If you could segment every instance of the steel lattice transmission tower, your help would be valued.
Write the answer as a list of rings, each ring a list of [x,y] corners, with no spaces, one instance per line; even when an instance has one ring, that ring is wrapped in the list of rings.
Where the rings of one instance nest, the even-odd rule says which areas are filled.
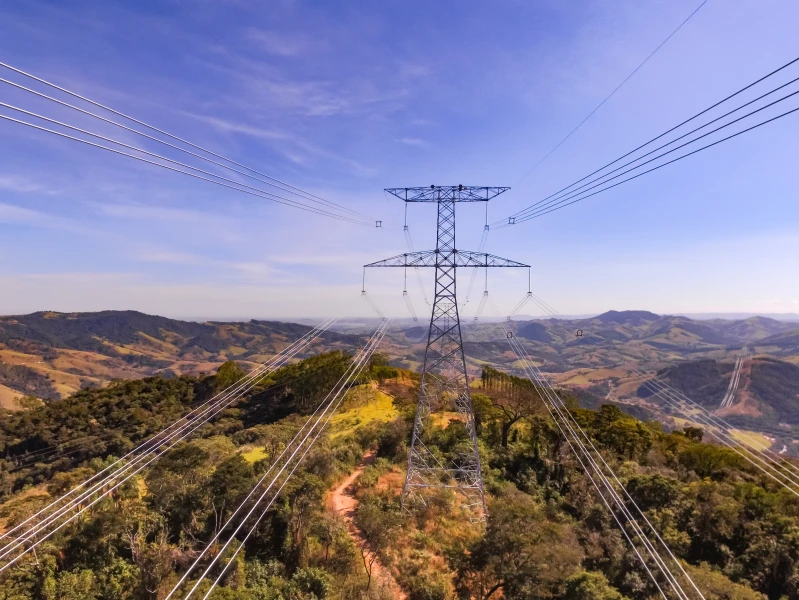
[[[452,488],[462,496],[464,506],[470,508],[470,514],[482,519],[487,514],[475,424],[469,388],[456,295],[456,274],[458,268],[520,267],[529,269],[527,265],[485,253],[457,250],[455,244],[455,204],[461,202],[486,202],[509,189],[505,187],[476,187],[459,185],[385,189],[391,194],[408,203],[437,203],[437,244],[435,250],[406,253],[369,264],[364,267],[435,267],[435,292],[406,475],[402,499],[404,508],[418,502],[425,503],[424,492],[430,488]],[[470,441],[458,450],[456,459],[449,464],[443,464],[441,456],[425,445],[425,428],[429,426],[431,412],[454,409],[463,419]]]

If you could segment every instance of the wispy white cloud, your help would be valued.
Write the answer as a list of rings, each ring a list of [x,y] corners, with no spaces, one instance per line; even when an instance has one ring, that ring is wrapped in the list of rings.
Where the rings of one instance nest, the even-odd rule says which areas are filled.
[[[200,237],[217,240],[229,244],[240,244],[247,234],[247,221],[243,218],[239,219],[215,212],[206,212],[185,208],[179,208],[137,203],[86,203],[99,214],[114,219],[144,221],[149,224],[148,234],[156,234],[161,230],[158,225],[166,224],[179,225],[180,228],[170,233],[171,237],[191,240]]]
[[[401,75],[412,78],[424,77],[430,74],[430,67],[421,64],[408,62],[401,62],[400,71]]]
[[[265,128],[227,119],[196,114],[187,113],[191,116],[212,126],[220,131],[227,133],[237,133],[265,140],[284,142],[292,148],[276,148],[287,158],[296,164],[308,164],[308,156],[332,160],[340,164],[345,164],[355,175],[368,176],[375,174],[375,169],[336,153],[326,150],[302,137],[282,131]]]
[[[0,223],[19,224],[42,228],[54,229],[79,233],[89,233],[90,229],[73,220],[18,206],[4,203],[0,203]]]
[[[171,251],[151,249],[152,250],[145,250],[137,254],[136,258],[141,261],[147,262],[167,264],[198,265],[208,260],[203,257],[184,252]]]
[[[268,283],[272,284],[296,281],[297,278],[276,268],[273,261],[238,260],[234,259],[228,260],[217,258],[208,254],[194,253],[154,246],[143,245],[133,251],[133,256],[135,260],[147,263],[201,267],[217,278],[222,276],[227,280],[233,279],[240,283]]]
[[[30,193],[34,192],[45,193],[56,193],[57,190],[49,188],[34,180],[13,174],[0,174],[0,190],[4,190],[21,193]]]
[[[93,205],[100,213],[108,216],[135,219],[165,221],[184,223],[206,223],[213,222],[214,216],[189,209],[185,209],[139,204],[98,203]]]
[[[262,30],[253,29],[249,29],[245,35],[250,40],[254,42],[271,54],[284,57],[296,57],[302,55],[306,55],[311,52],[321,49],[324,45],[321,41],[311,39],[306,36],[299,34],[288,34]]]
[[[295,137],[290,134],[244,123],[231,121],[217,117],[188,113],[192,117],[202,121],[211,125],[216,129],[225,133],[241,133],[253,137],[269,140],[285,140],[294,141]]]
[[[408,137],[404,137],[396,140],[398,142],[407,145],[419,147],[427,147],[428,143],[424,140],[419,138]]]

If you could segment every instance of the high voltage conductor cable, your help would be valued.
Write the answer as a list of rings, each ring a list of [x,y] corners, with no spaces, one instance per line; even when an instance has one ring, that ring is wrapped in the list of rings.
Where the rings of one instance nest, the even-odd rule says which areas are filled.
[[[0,539],[7,537],[33,519],[38,517],[104,473],[153,442],[162,445],[185,431],[199,421],[199,425],[190,430],[189,434],[218,413],[259,382],[263,375],[271,373],[274,368],[285,362],[303,349],[314,339],[331,325],[336,319],[330,319],[308,332],[277,355],[254,370],[240,381],[233,384],[183,417],[159,433],[146,440],[130,452],[60,497],[21,523],[0,535]],[[24,533],[33,537],[43,528],[50,525],[57,518],[101,489],[160,448],[156,447],[134,457],[134,461],[123,466],[95,484],[89,489],[65,506],[60,508],[33,527],[34,533],[30,529]],[[0,553],[0,558],[7,556],[10,546],[6,545]],[[182,421],[187,421],[175,431],[168,431]],[[98,500],[129,478],[128,476],[121,482],[103,494]],[[188,433],[179,437],[178,441],[182,440]],[[168,434],[166,438],[158,439],[162,435]],[[4,565],[1,571],[10,565]]]
[[[17,548],[24,545],[26,541],[36,537],[48,526],[54,522],[59,517],[90,497],[96,491],[101,489],[127,470],[138,463],[134,462],[115,472],[98,483],[90,490],[71,502],[67,505],[59,509],[53,514],[47,516],[45,521],[37,523],[36,525],[22,534],[24,537],[18,537],[15,544],[10,544],[4,547],[0,553],[0,558],[4,557]],[[109,489],[104,491],[96,500],[92,502],[48,534],[35,540],[31,547],[24,551],[9,563],[0,568],[0,572],[11,565],[41,542],[48,538],[61,528],[122,484],[172,447],[187,436],[189,434],[184,434],[179,437],[177,441],[171,444],[164,452],[156,455],[142,466]],[[6,537],[25,523],[38,516],[47,509],[43,509],[19,525],[6,532],[2,537]],[[314,336],[295,348],[292,354],[280,357],[283,362],[301,350]],[[245,385],[250,382],[244,381],[231,386],[221,394],[229,395],[228,392],[237,386]],[[221,411],[219,411],[204,419],[193,429],[189,433],[206,422]],[[152,455],[154,451],[150,451],[136,458],[139,461]],[[161,440],[162,445],[165,441],[169,441],[178,433],[182,433],[183,428],[172,434],[165,440]],[[237,398],[235,398],[222,407],[223,409]],[[190,422],[183,427],[194,424]],[[91,481],[96,475],[86,481]],[[61,497],[63,498],[69,495],[68,493]],[[255,379],[253,385],[257,383],[257,379]],[[79,485],[73,492],[81,487]],[[118,459],[115,464],[122,460]],[[56,500],[51,506],[58,502]]]
[[[700,412],[706,418],[713,422],[714,426],[723,431],[728,438],[738,443],[743,447],[748,447],[756,450],[761,454],[771,460],[773,464],[777,464],[787,470],[791,470],[795,475],[799,475],[799,467],[769,449],[769,447],[759,442],[756,446],[753,442],[758,441],[749,436],[744,432],[736,428],[716,414],[708,410],[680,392],[668,386],[656,377],[653,381],[662,386],[671,394],[689,405]],[[746,445],[727,432],[732,431],[749,441]]]
[[[262,520],[279,496],[280,493],[303,460],[313,445],[327,426],[333,415],[343,400],[346,395],[341,395],[336,405],[327,417],[325,421],[317,431],[313,439],[305,448],[301,456],[295,463],[291,470],[273,496],[264,508],[245,536],[241,543],[235,549],[232,555],[210,587],[203,598],[203,600],[207,600],[214,589],[222,579],[235,558],[241,550],[248,539],[255,531]],[[386,332],[385,328],[383,332],[372,349],[369,356],[375,351]],[[361,366],[356,377],[360,376],[366,363],[364,362]],[[217,555],[220,557],[225,548],[223,548]],[[225,546],[229,544],[232,539],[231,538]]]
[[[563,413],[568,415],[576,428],[582,435],[609,472],[613,478],[656,536],[658,540],[691,583],[699,595],[703,597],[690,578],[652,524],[630,495],[584,431],[554,390],[549,382],[541,373],[532,361],[521,344],[510,335],[506,326],[500,322],[501,327],[506,331],[506,336],[511,346],[522,361],[525,369],[539,384],[551,402],[553,408],[559,415],[601,480],[607,488],[627,520],[631,525],[644,546],[652,557],[676,593],[682,598],[688,598],[676,578],[671,572],[668,566],[655,547],[650,541],[600,467]],[[661,592],[665,596],[653,576],[653,581]],[[565,437],[569,440],[562,428],[558,425]],[[569,442],[576,455],[578,454],[573,445]],[[499,312],[492,300],[492,306]],[[598,494],[602,495],[601,490],[597,488]],[[628,536],[628,541],[635,547]],[[647,567],[647,572],[652,575]]]
[[[340,390],[331,400],[315,424],[313,429],[306,434],[306,438],[315,429],[316,433],[277,491],[246,536],[244,541],[239,545],[221,573],[203,598],[206,600],[221,579],[232,560],[239,552],[244,542],[248,539],[292,475],[325,428],[345,397],[347,391],[342,389],[358,377],[383,338],[390,324],[390,320],[385,319],[361,354],[359,364],[354,368],[350,376]],[[281,470],[273,479],[269,486],[262,494],[251,510],[225,544],[215,556],[198,581],[183,600],[187,600],[197,588],[202,580],[207,577],[216,562],[222,555],[240,529],[241,529],[282,473],[287,467],[291,459],[284,464]],[[317,427],[334,402],[335,404],[321,427]],[[292,459],[302,446],[301,444],[292,455]]]
[[[118,434],[112,431],[104,433],[98,433],[67,440],[62,443],[42,449],[33,453],[21,455],[18,460],[14,457],[10,457],[0,458],[14,465],[14,466],[5,472],[15,472],[26,468],[30,468],[40,461],[52,459],[49,455],[61,452],[56,458],[72,455],[82,451],[85,447],[97,439],[112,438]],[[321,366],[316,369],[309,370],[307,374],[296,375],[279,384],[271,385],[261,390],[263,392],[270,391],[285,387],[317,371],[321,370]],[[69,452],[63,452],[64,449],[73,446],[78,446],[78,448]],[[33,455],[40,452],[38,456]],[[26,460],[30,458],[34,460]]]
[[[618,186],[666,166],[710,148],[765,125],[799,111],[799,107],[797,107],[754,125],[692,151],[606,187],[586,195],[577,194],[577,199],[573,196],[565,198],[556,205],[543,209],[537,212],[515,221],[515,223],[519,223],[551,213]],[[502,228],[510,226],[508,223],[499,227]],[[677,148],[675,148],[664,154],[672,152]],[[644,165],[639,165],[637,168]]]
[[[694,423],[705,426],[709,434],[767,476],[785,488],[799,498],[799,492],[792,487],[799,484],[792,474],[779,471],[774,465],[767,460],[759,457],[750,449],[746,449],[742,444],[737,446],[721,435],[714,431],[714,427],[711,422],[701,415],[697,416],[682,408],[673,399],[669,401],[669,395],[667,391],[663,397],[669,406],[676,409]],[[663,394],[664,390],[655,391],[656,396]]]
[[[704,426],[710,435],[776,482],[798,497],[799,493],[792,486],[799,485],[794,473],[784,464],[778,463],[772,459],[763,451],[758,451],[762,456],[755,454],[756,448],[749,447],[733,437],[720,426],[714,423],[706,416],[702,414],[697,415],[684,407],[682,403],[676,396],[675,392],[656,379],[652,379],[641,384],[650,388],[656,396],[661,396],[671,408],[675,409],[696,425]],[[781,467],[789,472],[787,474],[781,471],[776,467]],[[665,387],[657,387],[654,382]],[[648,375],[642,371],[641,375]]]
[[[0,572],[4,570],[62,528],[141,471],[184,439],[195,430],[221,411],[238,398],[233,399],[209,417],[205,419],[187,433],[183,434],[163,450],[159,447],[155,451],[144,454],[143,458],[152,457],[121,480],[102,492],[99,496],[44,536],[39,536],[43,530],[54,523],[55,519],[75,508],[79,508],[84,500],[89,498],[96,490],[84,493],[85,497],[76,499],[69,505],[63,507],[45,522],[37,525],[32,532],[28,530],[20,537],[16,539],[17,544],[10,544],[3,548],[0,554],[0,558],[4,558],[30,540],[34,540],[32,544],[9,562],[0,568]],[[169,441],[175,436],[173,435],[165,441]],[[107,483],[102,481],[100,487]],[[109,483],[113,483],[114,476]],[[118,476],[118,472],[113,475]]]
[[[60,442],[48,447],[42,448],[16,456],[12,456],[0,457],[0,460],[4,460],[14,465],[9,471],[15,471],[23,468],[27,468],[35,464],[40,460],[46,460],[49,455],[61,452],[58,457],[71,455],[81,451],[81,447],[73,451],[64,453],[63,450],[73,446],[84,446],[98,439],[114,438],[118,433],[111,431],[104,431],[85,435]],[[256,366],[255,371],[262,367],[265,363]],[[224,394],[228,392],[230,388],[228,388],[219,394]],[[279,386],[271,386],[266,390],[271,390]],[[163,431],[153,435],[149,440],[163,432]],[[252,373],[248,373],[247,378],[255,375]],[[289,382],[294,381],[298,377],[294,377]],[[206,405],[208,401],[201,404]],[[234,383],[231,388],[236,385]],[[302,337],[305,338],[308,334]],[[187,418],[187,415],[182,418]]]
[[[406,306],[408,309],[414,322],[418,322],[418,319],[407,291],[407,266],[404,270],[404,279],[403,296]]]
[[[712,413],[682,393],[674,389],[655,377],[642,383],[657,395],[666,394],[665,400],[670,407],[674,408],[694,423],[715,428],[720,431],[723,437],[719,437],[715,431],[707,431],[714,437],[740,455],[751,464],[782,485],[788,487],[785,482],[777,480],[774,475],[790,480],[792,484],[799,484],[795,477],[799,475],[799,468],[770,451],[767,447],[762,446],[758,448],[752,444],[745,444],[728,432],[731,431],[746,436],[719,416]],[[633,372],[643,376],[650,376],[647,372],[636,366],[618,350],[609,348],[620,356]],[[545,307],[545,312],[562,317],[556,310],[539,299],[535,297],[540,306]],[[701,413],[699,417],[692,413],[683,406],[684,401]],[[585,340],[599,348],[604,347],[598,345],[589,337]],[[778,470],[778,467],[790,472],[788,475]],[[750,456],[759,462],[752,462]],[[795,490],[788,488],[792,493],[796,494]],[[764,464],[769,471],[763,470]]]
[[[691,583],[698,594],[703,597],[701,593],[690,578],[652,524],[635,502],[587,435],[562,401],[557,395],[549,382],[540,372],[519,342],[510,335],[505,325],[500,323],[501,327],[506,331],[506,336],[512,347],[524,364],[525,368],[540,385],[564,423],[573,435],[575,440],[595,469],[597,474],[604,482],[617,504],[656,563],[675,591],[681,597],[688,598],[676,578],[671,572],[666,563],[630,512],[600,467],[578,435],[564,414],[569,415],[571,421],[608,471],[629,500],[656,536],[658,540],[678,566],[684,575]],[[653,577],[653,583],[657,584]],[[574,447],[570,442],[573,451]],[[496,305],[492,303],[496,310]],[[597,489],[601,496],[601,491]]]
[[[708,433],[766,475],[795,495],[799,495],[790,485],[799,485],[799,470],[792,463],[772,454],[770,450],[745,444],[730,434],[728,429],[741,434],[741,432],[719,417],[709,412],[702,406],[655,377],[642,383],[658,396],[662,395],[668,406],[675,409],[695,424],[708,428]],[[611,348],[612,351],[619,355],[632,371],[642,376],[650,376],[645,371],[635,366],[619,351]],[[554,315],[562,315],[541,300],[535,297],[540,306]],[[699,416],[684,407],[682,402],[686,402],[700,412]],[[589,338],[584,339],[599,348],[601,347]],[[781,472],[779,468],[783,469],[789,473]]]
[[[519,342],[510,337],[509,342],[519,357],[550,399],[553,408],[558,414],[588,459],[616,502],[619,509],[623,513],[661,572],[669,582],[675,592],[682,598],[689,598],[676,577],[671,571],[665,561],[630,511],[623,500],[602,470],[599,464],[593,456],[597,456],[630,502],[636,509],[658,540],[692,585],[700,597],[704,597],[647,517],[627,491],[591,440],[551,387],[549,383],[535,366]],[[586,443],[592,448],[593,454],[589,452]],[[579,437],[574,428],[581,433]],[[585,443],[579,438],[583,436]]]
[[[293,201],[287,201],[266,193],[258,193],[205,177],[167,165],[86,140],[24,121],[0,114],[0,119],[23,125],[110,152],[179,173],[243,193],[273,201],[290,207],[356,224],[365,225],[364,221],[357,221],[346,216],[332,213]],[[236,185],[244,185],[237,182]]]
[[[407,221],[407,209],[408,203],[405,203],[405,216],[404,233],[407,245],[410,253],[414,252],[413,244]],[[414,267],[418,284],[424,301],[426,305],[430,306],[421,276],[419,267]]]
[[[616,505],[629,524],[672,588],[680,598],[688,598],[681,586],[656,548],[643,531],[595,459],[563,413],[569,414],[567,408],[563,405],[549,383],[537,369],[519,342],[514,339],[505,325],[500,322],[513,351],[522,362],[531,379],[535,379],[549,400],[549,404],[544,403],[587,475],[594,485],[600,497],[614,518],[658,590],[665,599],[666,596],[635,545],[627,534],[616,513],[609,505],[602,491],[581,458],[578,449],[582,452],[597,477],[603,484]],[[628,497],[626,490],[577,422],[572,418],[573,423],[586,439],[605,466]],[[678,562],[658,533],[631,497],[630,502],[633,504],[674,560]],[[564,425],[571,434],[572,438],[563,430]],[[557,413],[561,421],[553,414],[552,409]],[[686,577],[690,580],[689,576],[683,571]],[[698,589],[696,591],[702,596]]]
[[[153,126],[147,123],[76,93],[3,62],[0,60],[0,66],[32,79],[38,82],[58,90],[64,93],[129,120],[161,134],[230,163],[267,178],[280,184],[302,193],[326,202],[323,198],[314,195],[301,189],[233,160]]]
[[[788,468],[773,461],[765,453],[761,452],[762,457],[755,454],[756,448],[750,448],[740,442],[731,442],[735,439],[723,430],[718,424],[714,424],[711,419],[702,414],[696,415],[687,410],[671,390],[665,387],[659,388],[651,384],[650,388],[657,396],[661,396],[669,406],[677,410],[693,422],[700,425],[704,425],[707,429],[708,433],[770,478],[787,489],[799,498],[799,493],[792,486],[798,486],[799,482],[793,472],[784,473],[778,470],[777,466],[781,466],[788,472]],[[714,430],[721,429],[721,435]],[[648,385],[651,381],[647,381],[642,385]]]
[[[300,428],[266,472],[262,476],[252,489],[221,527],[212,539],[207,543],[205,548],[197,557],[166,597],[165,600],[169,600],[175,592],[199,564],[202,559],[227,527],[236,517],[246,504],[249,499],[255,494],[262,484],[268,477],[272,471],[289,451],[306,430],[308,425],[322,408],[329,406],[328,402],[332,394],[337,393],[340,389],[340,383],[346,379],[348,382],[350,377],[354,363],[349,366],[345,372],[336,383],[326,397],[319,404],[313,413]],[[367,349],[374,339],[374,335],[381,331],[385,322],[383,322],[368,343]],[[297,448],[300,448],[307,437],[307,432],[305,437]],[[314,424],[309,431],[312,431],[315,426]],[[264,493],[271,489],[271,483],[270,486]],[[189,596],[194,590],[189,591]],[[363,357],[359,355],[358,360]],[[236,532],[230,536],[234,537]]]
[[[682,393],[676,391],[660,380],[655,378],[642,383],[653,391],[656,396],[666,393],[663,398],[670,407],[676,410],[697,425],[720,429],[721,436],[715,431],[708,429],[708,433],[735,452],[759,470],[794,494],[799,496],[795,490],[777,477],[787,480],[793,485],[799,484],[794,476],[799,475],[799,471],[789,462],[783,461],[777,457],[778,462],[765,451],[744,444],[731,435],[721,426],[717,423],[712,423],[712,419],[716,417]],[[699,417],[684,408],[680,400],[675,396],[680,396],[697,409],[707,414]],[[649,376],[645,371],[630,364],[630,369],[639,375]],[[542,309],[546,305],[545,311],[560,314],[536,297],[536,301],[541,303]],[[629,362],[626,357],[617,350],[611,349],[622,358],[624,362]],[[778,470],[779,466],[790,473],[786,474]],[[590,338],[584,338],[589,342],[599,348]],[[738,432],[736,429],[726,424],[728,428]],[[763,458],[755,454],[755,449]]]
[[[0,83],[4,83],[37,96],[97,119],[179,151],[220,167],[266,184],[285,192],[293,194],[305,200],[337,208],[347,212],[369,218],[367,215],[341,205],[290,186],[253,175],[179,146],[113,120],[40,92],[1,77]]]
[[[276,195],[260,188],[250,186],[182,162],[174,160],[159,154],[151,152],[139,147],[127,144],[81,128],[2,102],[0,102],[0,106],[19,112],[68,129],[115,144],[180,166],[245,188],[263,193],[274,199],[284,200],[296,208],[307,207],[319,211],[319,214],[333,215],[336,213],[330,213],[316,207],[312,207],[291,199]]]
[[[658,379],[654,378],[644,382],[642,385],[648,387],[655,395],[663,398],[668,406],[676,410],[696,425],[703,426],[707,431],[711,435],[723,445],[729,448],[759,470],[795,495],[799,495],[791,486],[799,486],[798,471],[790,462],[784,461],[779,457],[771,457],[769,451],[745,444],[729,433],[727,429],[741,433],[727,424],[727,428],[712,419],[713,415],[696,403]],[[633,371],[640,375],[645,376],[650,375],[643,370],[631,367]],[[699,414],[694,413],[685,406],[684,402],[688,402],[695,410],[699,410]],[[780,471],[780,467],[787,472]],[[680,396],[686,400],[681,401]]]
[[[664,599],[668,598],[633,541],[627,533],[625,526],[620,521],[617,511],[621,513],[625,520],[632,528],[635,536],[640,540],[645,551],[653,560],[656,565],[680,598],[685,596],[676,590],[675,584],[669,576],[670,571],[660,563],[663,562],[656,550],[628,511],[624,509],[624,505],[616,493],[608,478],[604,473],[558,408],[543,383],[533,372],[529,371],[529,366],[518,348],[519,344],[509,337],[509,344],[519,360],[523,361],[525,373],[543,388],[549,402],[544,402],[551,417],[566,440],[584,471],[591,481],[604,504],[611,514],[652,581]],[[617,509],[614,510],[596,480],[601,482]]]
[[[520,178],[516,185],[532,173],[556,151],[564,143],[575,133],[622,87],[687,23],[702,7],[706,4],[707,0],[703,0],[696,9],[692,12],[680,23],[678,27],[674,30],[607,96],[573,129],[554,147],[529,170]]]
[[[464,303],[462,306],[465,307],[469,300],[476,278],[478,270],[476,267],[472,272]],[[478,254],[484,251],[489,233],[489,224],[486,222],[482,234],[478,250]],[[486,203],[486,211],[487,209],[488,202]],[[487,211],[486,213],[486,220],[487,222]]]
[[[519,216],[531,210],[545,201],[569,189],[588,178],[602,171],[608,167],[625,158],[690,122],[756,85],[778,73],[799,61],[799,56],[781,66],[764,76],[749,84],[680,123],[603,166],[563,188],[544,198],[534,204],[511,215],[511,217]],[[492,225],[499,225],[507,222],[507,219],[497,221]]]
[[[728,432],[733,431],[743,436],[743,433],[686,396],[655,377],[642,383],[658,396],[662,395],[668,406],[675,409],[695,424],[709,428],[708,433],[735,452],[766,475],[795,495],[799,495],[791,486],[799,484],[799,469],[791,463],[774,454],[765,446],[757,447],[752,444],[745,444]],[[611,348],[629,367],[632,371],[642,376],[650,376],[645,371],[635,366],[619,351]],[[536,298],[542,307],[546,305],[545,311],[560,315],[557,311]],[[683,400],[700,412],[699,416],[684,407]],[[589,338],[584,338],[597,347],[601,347]],[[776,478],[790,481],[790,485]],[[783,469],[787,474],[778,469]]]
[[[608,176],[656,152],[745,107],[793,83],[799,79],[798,78],[761,96],[709,122],[618,167],[560,196],[553,198],[539,207],[533,212],[539,212],[551,206],[559,204],[561,199],[568,200],[594,188],[599,187],[627,173],[631,172],[664,156],[702,139],[712,134],[792,97],[799,94],[798,90],[768,104],[690,140],[674,148],[621,173],[613,177]],[[516,222],[526,221],[530,213],[520,218],[516,217]],[[600,180],[600,182],[580,192],[576,191]]]
[[[775,88],[748,102],[696,128],[634,159],[583,184],[560,196],[553,195],[547,198],[553,198],[547,202],[543,203],[545,199],[517,214],[517,216],[533,211],[533,207],[543,204],[542,209],[567,195],[572,194],[592,183],[599,181],[627,166],[639,161],[644,158],[706,127],[784,88],[796,82],[799,78],[796,78],[776,88]],[[698,137],[675,149],[675,150],[700,139],[708,135],[735,123],[743,119],[795,95],[799,92],[794,92],[729,123],[706,134]],[[652,161],[647,161],[641,165],[646,164]],[[662,156],[667,153],[659,155]]]
[[[238,532],[254,511],[314,430],[329,409],[333,402],[349,383],[354,380],[354,376],[359,367],[363,365],[381,339],[388,326],[388,321],[384,319],[354,362],[350,364],[345,372],[336,383],[323,401],[319,403],[313,414],[306,421],[273,463],[238,506],[182,576],[169,593],[164,600],[169,600],[194,570],[222,533],[233,521],[249,500],[257,491],[283,457],[287,454],[298,439],[304,435],[299,443],[247,514],[241,521],[235,531],[231,535],[228,541],[216,555],[203,574],[190,590],[184,598],[190,597]],[[313,421],[316,416],[316,420],[306,432],[306,426]]]

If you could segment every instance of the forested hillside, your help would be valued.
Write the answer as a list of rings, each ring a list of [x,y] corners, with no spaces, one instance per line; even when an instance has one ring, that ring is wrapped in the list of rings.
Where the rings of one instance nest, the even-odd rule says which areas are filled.
[[[101,386],[114,379],[131,379],[158,374],[170,376],[211,372],[224,362],[234,358],[245,364],[257,364],[285,347],[292,341],[311,330],[310,326],[273,321],[254,321],[229,323],[213,322],[199,323],[143,314],[135,311],[104,311],[95,313],[66,313],[42,312],[26,315],[0,317],[0,407],[15,409],[14,399],[27,394],[48,400],[66,396],[83,388]],[[360,338],[329,331],[322,335],[312,347],[315,352],[351,347]]]
[[[392,597],[370,577],[378,563],[390,572],[411,600],[494,599],[633,600],[660,597],[545,410],[536,386],[487,367],[474,385],[473,396],[489,502],[489,521],[485,531],[466,520],[450,493],[442,493],[407,515],[400,510],[398,494],[402,483],[418,376],[385,365],[385,357],[376,357],[366,377],[351,389],[340,413],[301,466],[211,596],[215,599],[317,600]],[[350,359],[334,351],[276,371],[238,403],[135,477],[83,518],[39,546],[37,554],[0,573],[0,599],[162,599],[219,526],[257,481]],[[765,477],[733,451],[703,442],[701,430],[689,429],[665,433],[657,422],[642,422],[596,399],[597,410],[582,409],[568,391],[559,391],[563,398],[708,600],[799,598],[799,498]],[[8,528],[38,510],[52,495],[60,494],[242,374],[229,362],[218,375],[118,382],[24,411],[0,413],[0,528]],[[361,537],[354,538],[342,517],[324,499],[371,449],[379,457],[356,481],[355,522]],[[445,459],[453,455],[466,434],[462,421],[452,416],[432,422],[426,443]],[[63,452],[46,454],[57,444]],[[178,597],[195,581],[189,578]]]

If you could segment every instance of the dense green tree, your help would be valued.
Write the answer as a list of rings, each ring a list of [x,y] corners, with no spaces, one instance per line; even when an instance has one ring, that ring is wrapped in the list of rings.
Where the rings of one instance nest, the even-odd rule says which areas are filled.
[[[359,505],[355,518],[358,527],[363,534],[366,544],[360,548],[362,561],[367,577],[367,590],[371,584],[375,561],[383,554],[396,539],[397,531],[401,524],[401,517],[396,504],[387,503],[378,496],[371,495],[365,497]]]
[[[571,575],[565,582],[565,593],[563,597],[564,600],[625,600],[625,597],[616,589],[611,586],[604,574],[597,572],[587,572],[583,571]]]
[[[234,361],[230,360],[224,363],[218,368],[215,379],[215,388],[217,392],[219,392],[228,388],[242,379],[246,376],[246,372]]]
[[[485,600],[495,596],[500,590],[505,598],[523,599],[556,598],[564,592],[565,580],[580,567],[582,552],[573,531],[565,524],[547,519],[543,514],[543,508],[528,495],[517,492],[512,492],[492,503],[485,535],[468,549],[468,557],[460,566],[457,578],[457,589],[462,598],[476,597]]]
[[[511,430],[518,422],[543,410],[543,403],[539,388],[528,379],[507,375],[489,367],[484,366],[481,376],[483,387],[490,395],[491,407],[488,412],[481,411],[483,420],[492,417],[497,418],[500,422],[501,437],[500,442],[503,448],[507,448]]]

